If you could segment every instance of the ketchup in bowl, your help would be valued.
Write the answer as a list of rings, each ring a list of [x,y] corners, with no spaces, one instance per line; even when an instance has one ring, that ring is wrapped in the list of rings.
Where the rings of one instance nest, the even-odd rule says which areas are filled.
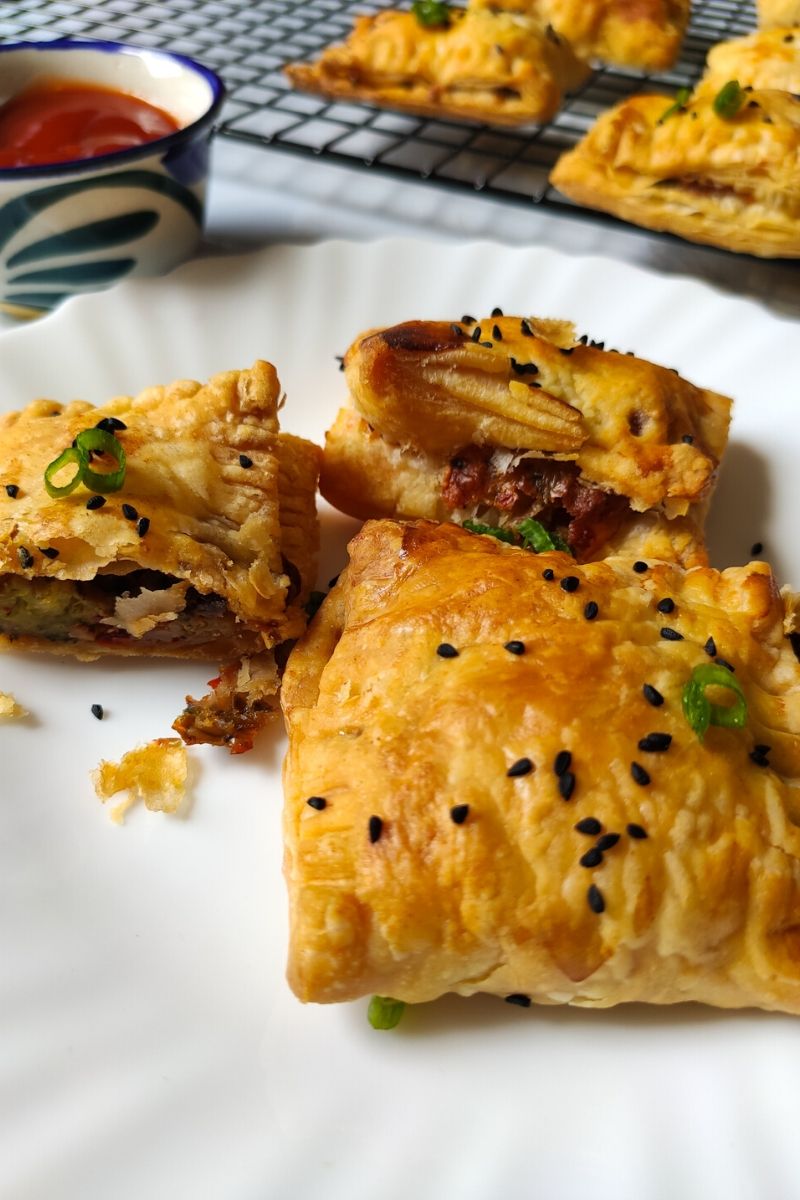
[[[53,80],[34,84],[22,90],[0,106],[0,168],[38,166],[91,158],[144,144],[176,132],[180,127],[173,117],[162,110],[134,96],[109,88],[67,80]]]

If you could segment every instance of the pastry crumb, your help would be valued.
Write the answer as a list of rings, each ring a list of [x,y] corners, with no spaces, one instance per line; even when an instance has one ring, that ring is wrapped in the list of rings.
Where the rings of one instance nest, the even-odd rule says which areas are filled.
[[[179,738],[160,738],[124,754],[118,763],[102,760],[91,776],[98,798],[104,803],[121,791],[128,791],[127,798],[112,808],[109,812],[114,823],[121,824],[129,808],[140,799],[148,810],[173,814],[178,810],[185,796],[188,772],[188,758],[186,748]]]
[[[5,719],[22,719],[30,714],[21,706],[17,702],[11,694],[0,692],[0,720]]]

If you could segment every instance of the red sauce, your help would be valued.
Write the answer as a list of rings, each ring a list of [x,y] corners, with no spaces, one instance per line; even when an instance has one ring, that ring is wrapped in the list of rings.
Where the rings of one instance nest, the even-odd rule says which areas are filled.
[[[0,107],[0,168],[43,165],[90,158],[120,150],[139,146],[177,131],[180,127],[172,116],[136,97],[108,88],[69,81],[53,81],[35,84],[19,92]]]

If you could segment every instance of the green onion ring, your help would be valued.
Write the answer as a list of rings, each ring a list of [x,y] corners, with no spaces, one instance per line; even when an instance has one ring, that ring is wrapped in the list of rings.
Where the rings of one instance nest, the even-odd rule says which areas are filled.
[[[44,474],[44,481],[47,492],[52,498],[61,498],[70,494],[84,478],[84,474],[88,461],[86,452],[74,445],[66,449],[46,467]],[[76,473],[69,483],[62,486],[55,485],[52,480],[59,471],[71,463],[75,463],[77,467]]]
[[[82,481],[88,489],[98,493],[108,493],[120,490],[124,483],[126,468],[126,456],[123,446],[115,436],[103,429],[91,428],[78,434],[76,440],[78,448],[85,455],[85,465],[82,472]],[[89,453],[98,451],[108,453],[112,456],[117,464],[117,470],[100,473],[92,470],[89,465]]]
[[[685,718],[702,743],[707,730],[711,725],[728,728],[743,728],[747,717],[747,703],[740,683],[730,671],[720,665],[706,663],[694,668],[691,678],[684,687],[682,695],[682,707]],[[735,694],[737,700],[731,706],[715,705],[705,696],[705,689],[710,686],[723,687]]]
[[[395,1028],[402,1018],[405,1007],[405,1003],[389,997],[374,995],[369,1003],[368,1012],[368,1020],[373,1029],[384,1030]]]

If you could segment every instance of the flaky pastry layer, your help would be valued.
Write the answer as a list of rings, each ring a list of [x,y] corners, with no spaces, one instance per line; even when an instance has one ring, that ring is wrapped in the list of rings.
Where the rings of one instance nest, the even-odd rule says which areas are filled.
[[[757,0],[757,10],[759,29],[769,29],[777,27],[800,26],[800,0]]]
[[[743,87],[781,90],[800,95],[800,29],[779,27],[722,43],[712,48],[708,55],[706,69],[700,85],[703,91],[710,90],[715,94],[728,80],[735,80]],[[797,17],[800,22],[800,6]]]

